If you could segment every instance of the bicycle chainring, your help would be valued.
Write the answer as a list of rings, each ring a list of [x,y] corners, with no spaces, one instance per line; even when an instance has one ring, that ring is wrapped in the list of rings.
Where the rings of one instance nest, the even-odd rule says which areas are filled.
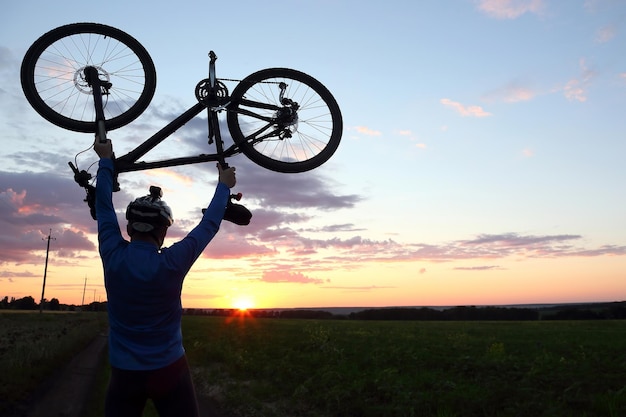
[[[198,83],[195,89],[195,94],[198,101],[206,105],[214,104],[213,101],[227,98],[229,94],[228,90],[225,84],[220,81],[216,81],[215,86],[212,90],[211,88],[209,79],[204,79]]]

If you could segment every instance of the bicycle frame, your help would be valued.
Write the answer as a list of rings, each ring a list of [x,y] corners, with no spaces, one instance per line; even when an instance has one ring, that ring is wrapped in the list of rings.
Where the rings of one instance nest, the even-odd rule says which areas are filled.
[[[228,149],[224,148],[218,121],[218,112],[227,108],[229,101],[228,94],[224,97],[218,97],[218,84],[215,74],[215,62],[217,58],[214,52],[210,50],[209,73],[209,78],[200,82],[196,88],[197,92],[202,84],[203,88],[208,82],[208,89],[204,92],[206,96],[200,101],[179,116],[156,133],[127,154],[114,160],[115,170],[119,173],[191,164],[214,161],[218,161],[224,168],[228,167],[225,159],[239,153],[238,145],[233,144]],[[208,114],[209,144],[216,143],[216,153],[204,154],[193,156],[173,158],[150,162],[138,162],[139,159],[200,113],[206,109]],[[94,95],[94,101],[96,108],[101,107],[101,96],[97,91],[97,85],[93,87]]]

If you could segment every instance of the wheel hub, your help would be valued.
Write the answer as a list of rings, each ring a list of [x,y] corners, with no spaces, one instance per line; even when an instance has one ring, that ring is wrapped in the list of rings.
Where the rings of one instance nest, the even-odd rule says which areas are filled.
[[[92,95],[92,90],[91,86],[88,82],[85,75],[85,70],[88,66],[83,66],[74,72],[73,80],[75,87],[81,92],[85,94]],[[110,74],[101,67],[90,65],[97,70],[99,79],[103,85],[110,84]]]
[[[298,128],[298,114],[296,110],[290,107],[283,107],[276,112],[275,116],[277,124],[281,130],[279,137],[282,139],[286,138],[290,138],[296,132]]]

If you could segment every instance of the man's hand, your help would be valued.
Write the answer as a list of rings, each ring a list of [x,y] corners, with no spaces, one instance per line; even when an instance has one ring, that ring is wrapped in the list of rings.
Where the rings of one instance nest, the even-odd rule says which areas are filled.
[[[105,142],[101,142],[97,135],[94,142],[94,150],[100,158],[111,158],[113,154],[112,143],[108,138]]]
[[[236,185],[235,167],[230,167],[226,169],[221,168],[223,167],[218,162],[217,166],[219,173],[219,182],[223,183],[230,188],[232,188]]]

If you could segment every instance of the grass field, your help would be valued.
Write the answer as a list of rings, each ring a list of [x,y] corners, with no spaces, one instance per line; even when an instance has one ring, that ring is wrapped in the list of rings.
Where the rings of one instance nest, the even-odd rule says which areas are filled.
[[[18,312],[1,310],[0,315],[0,415],[6,415],[9,409],[22,402],[44,381],[55,373],[59,367],[66,363],[90,341],[107,327],[106,313],[58,313]]]
[[[519,322],[399,322],[224,319],[205,317],[185,317],[184,330],[186,347],[199,389],[214,396],[240,416],[436,416],[441,417],[499,416],[626,416],[626,321]]]
[[[483,416],[511,417],[532,416],[626,416],[626,321],[442,322],[260,319],[184,316],[183,331],[187,353],[198,391],[215,399],[226,408],[241,417],[406,416],[462,417]],[[94,415],[100,415],[107,375],[104,370],[93,403]],[[3,388],[9,379],[26,366],[7,368],[2,355]],[[61,361],[60,357],[40,355],[39,363],[52,370]],[[56,333],[76,327],[76,323],[61,325],[59,320]],[[41,328],[24,323],[36,340]],[[60,343],[61,337],[48,337],[48,344]],[[143,416],[155,416],[154,411],[149,408]],[[70,314],[66,320],[75,320]]]

